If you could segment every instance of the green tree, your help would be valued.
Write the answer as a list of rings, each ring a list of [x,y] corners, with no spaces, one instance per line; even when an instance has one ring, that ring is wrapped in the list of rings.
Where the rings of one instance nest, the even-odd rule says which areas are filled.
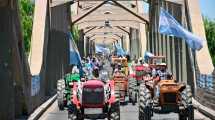
[[[31,37],[32,33],[33,20],[34,6],[30,0],[19,0],[20,13],[21,19],[22,28],[22,32],[24,40],[25,52],[28,54],[30,50]]]
[[[206,36],[209,49],[210,53],[212,57],[213,63],[215,66],[215,20],[210,19],[206,17],[204,17],[204,24],[206,32]]]
[[[72,26],[71,32],[74,40],[77,45],[79,38],[80,40],[79,30],[77,26]]]

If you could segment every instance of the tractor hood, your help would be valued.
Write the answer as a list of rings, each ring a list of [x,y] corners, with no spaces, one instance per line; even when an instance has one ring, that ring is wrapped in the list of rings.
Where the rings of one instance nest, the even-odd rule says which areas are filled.
[[[104,86],[104,83],[100,80],[89,80],[83,84],[83,87],[91,88],[102,87]]]
[[[104,87],[104,83],[102,81],[98,80],[90,80],[88,81],[83,84],[82,101],[82,106],[86,108],[96,108],[100,107],[99,108],[104,106],[105,100]]]

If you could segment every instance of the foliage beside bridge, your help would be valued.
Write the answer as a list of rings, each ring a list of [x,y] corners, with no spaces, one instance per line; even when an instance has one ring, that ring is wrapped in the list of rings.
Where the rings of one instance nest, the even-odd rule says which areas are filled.
[[[79,31],[78,26],[72,26],[71,31],[73,38],[77,45],[79,38],[80,40],[80,36],[79,33],[80,35]]]
[[[208,44],[209,49],[213,62],[214,66],[215,64],[215,20],[210,19],[206,17],[204,17],[204,24],[206,32],[206,36]]]
[[[20,11],[21,15],[20,13],[22,27],[22,31],[24,42],[25,50],[27,54],[28,54],[30,50],[31,38],[32,33],[33,21],[34,5],[30,0],[19,0],[19,5]]]

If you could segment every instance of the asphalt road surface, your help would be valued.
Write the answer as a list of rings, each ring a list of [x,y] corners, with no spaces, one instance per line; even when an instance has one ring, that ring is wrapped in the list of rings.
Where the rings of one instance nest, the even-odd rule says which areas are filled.
[[[60,112],[57,105],[57,101],[55,101],[47,110],[40,118],[39,120],[68,120],[67,110],[61,111]],[[138,112],[137,105],[135,106],[128,104],[129,105],[121,106],[121,120],[138,120]],[[171,113],[167,114],[154,114],[152,120],[178,120],[178,114],[174,113]],[[210,120],[197,111],[195,111],[195,120]]]

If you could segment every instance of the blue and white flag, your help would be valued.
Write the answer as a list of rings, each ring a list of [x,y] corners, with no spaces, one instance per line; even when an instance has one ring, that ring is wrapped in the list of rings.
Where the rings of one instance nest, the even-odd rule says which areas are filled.
[[[162,8],[161,9],[160,13],[159,26],[159,32],[162,34],[171,35],[182,38],[183,40],[184,38],[186,42],[191,49],[196,50],[200,50],[203,46],[203,40],[187,30],[180,25],[175,19],[175,18]]]
[[[72,65],[77,65],[79,69],[81,75],[82,77],[83,71],[82,66],[81,59],[78,49],[74,40],[71,33],[69,33],[69,43],[70,53],[69,51],[70,57],[69,64]]]
[[[118,56],[123,56],[127,54],[125,52],[119,43],[115,43],[116,52]]]
[[[144,55],[144,60],[147,61],[148,61],[149,58],[154,57],[154,56],[155,55],[150,52],[146,51]]]
[[[97,44],[96,46],[95,44],[95,49],[96,53],[102,53],[109,54],[110,53],[110,49],[106,47],[103,45],[101,45]]]

